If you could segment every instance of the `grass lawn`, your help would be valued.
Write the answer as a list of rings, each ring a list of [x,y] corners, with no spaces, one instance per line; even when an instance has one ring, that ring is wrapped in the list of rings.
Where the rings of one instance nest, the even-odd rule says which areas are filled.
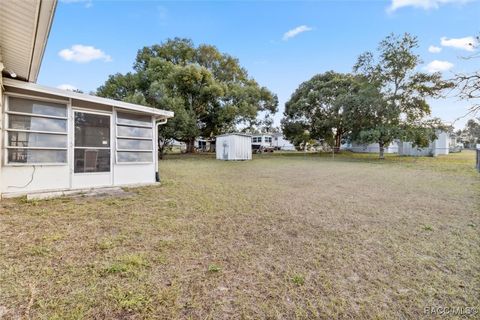
[[[66,198],[28,202],[20,198],[0,201],[0,318],[65,319],[131,319],[154,318],[220,319],[228,318],[318,319],[405,319],[436,318],[424,314],[424,307],[474,307],[480,313],[480,175],[472,169],[475,154],[466,151],[448,157],[430,158],[406,158],[389,156],[382,162],[373,155],[338,154],[333,162],[330,155],[276,154],[259,155],[249,162],[217,162],[209,155],[187,156],[170,156],[160,163],[163,185],[132,189],[136,196],[118,198]]]

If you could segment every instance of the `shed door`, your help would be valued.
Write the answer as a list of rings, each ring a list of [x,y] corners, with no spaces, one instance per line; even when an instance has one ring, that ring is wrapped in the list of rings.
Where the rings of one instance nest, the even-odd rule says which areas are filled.
[[[74,111],[73,118],[73,149],[72,188],[87,188],[112,185],[112,157],[111,142],[112,138],[111,129],[111,115],[107,114],[82,111]]]
[[[226,137],[224,140],[223,138],[222,147],[223,147],[222,152],[222,158],[223,160],[227,160],[230,158],[228,157],[229,151],[229,147],[228,140]]]

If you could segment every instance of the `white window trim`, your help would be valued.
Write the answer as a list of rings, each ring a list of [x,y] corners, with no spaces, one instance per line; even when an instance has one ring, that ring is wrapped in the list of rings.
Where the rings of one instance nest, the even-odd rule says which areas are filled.
[[[5,167],[17,167],[40,166],[68,166],[68,134],[70,125],[68,119],[68,108],[69,102],[61,100],[47,98],[30,95],[11,93],[4,93],[4,106],[5,114],[3,118],[5,128],[3,137],[4,141],[4,154],[3,163]],[[8,132],[42,133],[57,135],[67,135],[67,147],[58,149],[31,147],[12,147],[8,145]],[[33,114],[13,112],[9,110],[9,97],[21,98],[29,100],[54,103],[64,105],[67,113],[67,117],[48,116]],[[66,120],[66,132],[54,132],[34,130],[16,129],[9,128],[10,123],[9,120],[9,114],[15,114],[35,117],[40,116],[38,117]],[[64,162],[27,162],[23,163],[17,162],[8,162],[8,149],[47,150],[58,150],[67,152],[66,161]]]
[[[74,146],[74,149],[78,149],[91,150],[98,150],[96,149],[103,150],[109,150],[112,148],[108,147],[80,147]]]
[[[116,138],[118,139],[122,139],[139,140],[151,140],[154,138],[140,137],[124,136],[118,136],[117,134]]]
[[[31,147],[13,146],[6,146],[7,149],[16,149],[41,150],[68,150],[68,148],[66,147]]]
[[[122,152],[134,152],[149,153],[153,151],[154,150],[148,149],[150,150],[144,149],[117,149],[117,151]]]
[[[6,111],[5,113],[7,114],[33,117],[44,118],[52,119],[67,120],[68,118],[69,117],[61,116],[45,115],[41,114],[29,113],[13,111]]]
[[[124,125],[116,125],[115,128],[115,134],[116,138],[131,139],[138,139],[149,140],[153,139],[153,128],[149,127],[150,128],[143,127],[139,127],[145,129],[150,129],[152,132],[152,136],[150,137],[143,137],[127,136],[123,136],[118,134],[118,127]],[[130,127],[136,127],[134,126],[127,126]],[[127,127],[126,125],[125,127]]]
[[[151,122],[149,125],[145,124],[143,125],[129,124],[121,123],[119,120],[118,114],[131,114],[133,115],[146,116],[141,114],[136,113],[120,111],[120,113],[117,109],[116,114],[116,122],[115,120],[116,125],[134,127],[153,128],[153,126]]]
[[[116,125],[119,126],[131,127],[148,128],[152,128],[152,126],[150,125],[144,125],[128,124],[120,123],[117,121]]]
[[[68,132],[55,132],[36,130],[32,130],[16,129],[12,129],[8,128],[4,130],[8,132],[17,132],[34,133],[50,134],[55,135],[68,135]]]

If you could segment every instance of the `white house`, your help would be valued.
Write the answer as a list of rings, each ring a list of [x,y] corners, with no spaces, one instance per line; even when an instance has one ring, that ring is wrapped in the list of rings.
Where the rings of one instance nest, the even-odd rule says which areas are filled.
[[[362,153],[379,153],[380,149],[379,144],[377,143],[365,144],[354,142],[350,142],[352,143],[346,143],[341,145],[341,150],[348,150],[353,152]],[[398,143],[395,141],[384,147],[384,153],[398,153]]]
[[[200,137],[195,139],[195,148],[198,150],[196,151],[205,152],[215,151],[215,139],[209,138],[204,138]]]
[[[256,135],[252,135],[252,146],[254,146],[271,147],[273,139],[272,134],[254,134]]]
[[[156,127],[174,116],[172,112],[39,85],[36,82],[55,11],[56,1],[33,0],[29,1],[2,1],[0,9],[0,69],[2,73],[0,80],[0,116],[2,125],[0,129],[0,196],[11,196],[44,191],[58,191],[99,187],[154,183],[158,175],[157,168]]]
[[[430,142],[429,146],[424,148],[420,148],[413,146],[412,142],[399,142],[398,155],[417,156],[428,156],[449,155],[449,150],[450,138],[448,133],[443,131],[437,132],[437,137],[434,141]]]
[[[252,137],[249,135],[241,133],[231,133],[229,134],[220,135],[216,137],[216,159],[221,160],[252,160]]]
[[[279,150],[291,151],[295,151],[296,150],[294,145],[284,137],[282,133],[275,133],[271,136],[273,137],[272,146]]]

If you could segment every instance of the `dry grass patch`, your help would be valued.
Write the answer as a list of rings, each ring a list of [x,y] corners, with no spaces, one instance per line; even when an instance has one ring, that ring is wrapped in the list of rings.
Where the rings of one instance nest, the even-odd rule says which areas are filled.
[[[129,189],[136,196],[121,198],[66,198],[29,202],[20,199],[0,201],[0,307],[6,318],[25,317],[44,319],[130,319],[153,318],[216,319],[220,318],[325,319],[339,318],[372,319],[424,318],[423,309],[428,306],[479,307],[480,286],[479,175],[472,169],[473,154],[466,152],[448,157],[415,159],[389,156],[385,161],[376,160],[374,155],[337,155],[333,162],[328,155],[276,154],[259,156],[248,162],[215,162],[210,155],[188,156],[172,156],[161,162],[162,186]]]

